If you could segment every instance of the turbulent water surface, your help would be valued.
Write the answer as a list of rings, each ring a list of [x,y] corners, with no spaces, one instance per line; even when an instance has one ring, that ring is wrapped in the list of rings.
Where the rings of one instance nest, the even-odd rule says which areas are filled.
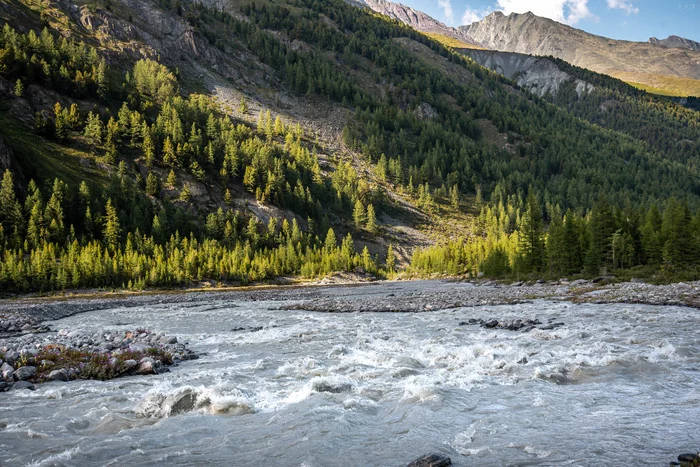
[[[700,448],[697,422],[700,418],[700,311],[690,308],[631,305],[579,305],[541,300],[528,304],[434,310],[422,313],[326,313],[282,310],[290,301],[239,301],[208,294],[187,303],[126,307],[89,312],[49,323],[53,328],[93,330],[143,327],[177,335],[202,357],[186,362],[159,376],[124,378],[107,382],[78,381],[40,385],[35,392],[19,391],[0,394],[0,465],[117,465],[184,464],[325,466],[399,465],[432,450],[451,456],[454,465],[665,465],[679,453]],[[359,299],[414,293],[419,289],[437,287],[432,282],[329,288],[325,293]],[[564,325],[547,330],[513,331],[461,324],[470,319],[532,319]],[[440,284],[442,288],[467,286],[462,284]]]

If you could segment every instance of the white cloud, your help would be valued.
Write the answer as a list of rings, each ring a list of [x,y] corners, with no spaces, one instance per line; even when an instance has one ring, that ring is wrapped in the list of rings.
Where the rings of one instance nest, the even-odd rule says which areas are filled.
[[[462,25],[468,25],[481,20],[490,13],[493,9],[483,9],[477,10],[467,7],[462,17],[461,22]]]
[[[499,10],[502,10],[505,14],[516,13],[523,13],[530,11],[534,14],[552,19],[556,21],[572,25],[583,19],[587,18],[594,19],[595,17],[590,11],[588,7],[588,0],[497,0]],[[608,0],[608,2],[614,1],[623,2],[627,0]]]
[[[453,19],[453,11],[452,7],[451,0],[438,0],[438,4],[443,10],[445,18],[450,21]]]
[[[607,0],[607,4],[609,9],[619,9],[624,11],[628,15],[635,14],[639,13],[639,9],[633,5],[631,1],[623,0]]]

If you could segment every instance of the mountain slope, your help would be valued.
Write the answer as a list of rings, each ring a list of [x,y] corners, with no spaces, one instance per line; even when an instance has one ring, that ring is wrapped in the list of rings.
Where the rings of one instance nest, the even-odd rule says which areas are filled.
[[[700,203],[697,115],[671,104],[657,108],[658,127],[672,128],[680,145],[666,147],[644,136],[646,121],[630,120],[630,128],[604,128],[576,116],[565,106],[552,104],[408,27],[337,0],[171,2],[123,0],[42,6],[31,0],[15,0],[0,9],[3,27],[0,37],[0,133],[14,178],[6,171],[0,191],[0,237],[6,253],[0,264],[0,287],[27,290],[83,286],[178,285],[205,280],[245,282],[289,274],[313,277],[338,269],[378,272],[391,243],[407,258],[416,245],[462,237],[481,242],[475,268],[507,237],[509,255],[516,255],[518,232],[539,196],[553,214],[568,208],[582,216],[602,199],[637,208],[679,196],[692,208]],[[612,103],[605,103],[604,119],[623,109]],[[578,70],[565,71],[578,80]]]
[[[441,37],[448,38],[461,42],[472,48],[481,48],[479,44],[471,42],[459,29],[448,26],[443,23],[436,20],[427,14],[404,5],[386,0],[358,0],[357,4],[367,7],[378,13],[408,25],[414,29],[428,34],[439,40]]]
[[[536,55],[556,57],[575,65],[631,82],[640,83],[659,89],[683,95],[700,95],[700,50],[671,48],[653,42],[645,43],[615,40],[593,35],[546,18],[539,17],[531,13],[505,15],[500,12],[494,12],[481,21],[458,28],[468,39],[490,49]]]

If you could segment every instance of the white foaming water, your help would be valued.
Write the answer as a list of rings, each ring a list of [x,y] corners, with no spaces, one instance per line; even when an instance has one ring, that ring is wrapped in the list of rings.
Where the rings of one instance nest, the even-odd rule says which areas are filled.
[[[451,455],[454,465],[662,465],[681,452],[700,448],[695,424],[700,414],[697,389],[700,385],[700,341],[696,335],[700,319],[698,309],[621,305],[578,305],[541,301],[523,305],[436,310],[424,313],[319,313],[281,310],[286,301],[227,301],[209,293],[200,300],[190,294],[187,303],[128,307],[84,313],[52,323],[54,328],[91,330],[142,327],[175,335],[202,356],[199,360],[185,362],[164,375],[126,378],[107,382],[81,381],[40,385],[37,390],[0,394],[0,464],[71,465],[147,465],[157,463],[240,465],[399,465],[429,451]],[[328,289],[347,298],[458,287],[462,284],[416,283]],[[458,324],[469,319],[535,319],[564,326],[520,332]]]

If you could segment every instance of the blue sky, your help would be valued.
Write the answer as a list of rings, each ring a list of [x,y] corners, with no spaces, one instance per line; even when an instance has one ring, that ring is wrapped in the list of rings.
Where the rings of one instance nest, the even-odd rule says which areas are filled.
[[[673,34],[700,42],[700,0],[540,0],[393,0],[424,12],[449,25],[456,26],[478,20],[494,10],[519,13],[530,11],[540,16],[544,16],[592,33],[617,39],[644,41],[653,36],[661,39]]]

